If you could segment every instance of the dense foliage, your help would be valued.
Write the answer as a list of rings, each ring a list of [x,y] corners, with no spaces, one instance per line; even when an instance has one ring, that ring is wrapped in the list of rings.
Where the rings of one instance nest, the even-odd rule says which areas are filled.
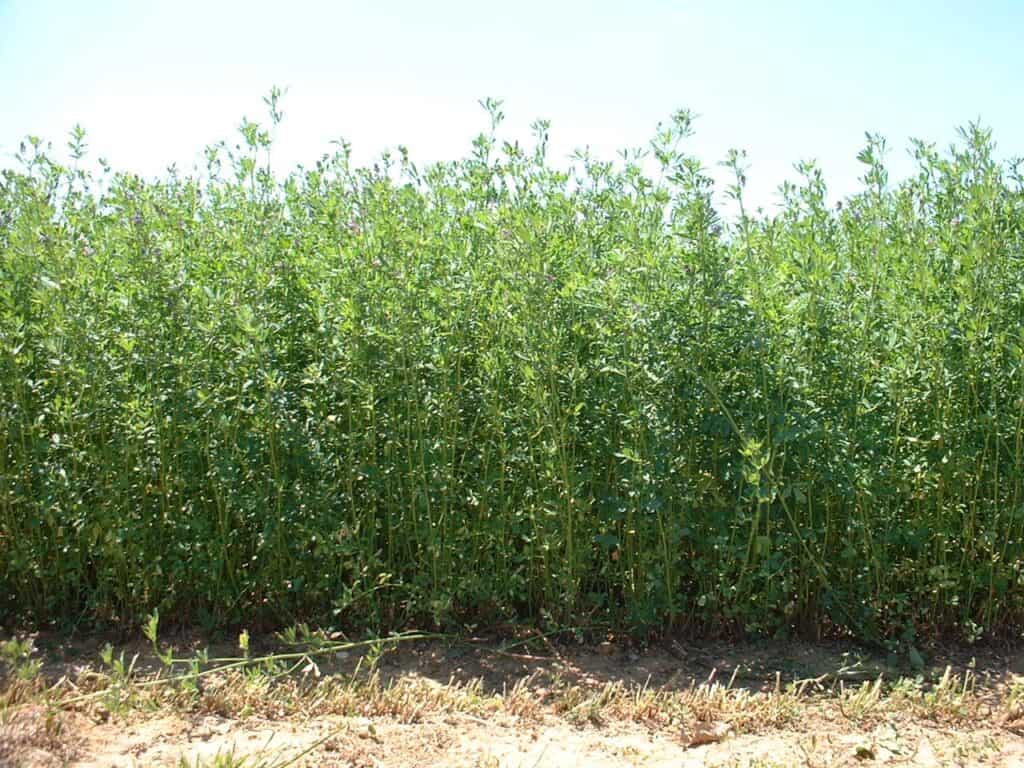
[[[652,177],[633,153],[614,165],[580,154],[563,170],[546,160],[544,122],[529,149],[482,134],[466,159],[418,169],[402,151],[370,168],[353,168],[347,146],[282,180],[270,171],[268,131],[246,121],[239,146],[212,145],[203,174],[144,181],[133,174],[82,171],[83,136],[75,132],[69,165],[60,165],[33,139],[0,184],[0,622],[135,621],[156,606],[165,617],[212,626],[306,620],[353,627],[462,626],[525,620],[549,627],[598,626],[739,632],[824,631],[905,642],[951,632],[970,639],[1019,627],[1024,616],[1024,185],[1015,165],[996,162],[989,134],[973,125],[947,153],[916,142],[917,173],[898,185],[887,180],[881,139],[868,136],[863,192],[831,208],[819,170],[806,164],[777,216],[743,209],[744,158],[730,155],[741,214],[730,224],[719,219],[712,183],[697,161],[678,150],[690,119],[680,112],[651,143]]]

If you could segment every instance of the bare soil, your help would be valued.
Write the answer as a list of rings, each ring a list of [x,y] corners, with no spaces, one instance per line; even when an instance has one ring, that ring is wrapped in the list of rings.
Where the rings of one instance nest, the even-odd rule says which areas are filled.
[[[228,755],[252,765],[282,763],[317,744],[311,753],[299,758],[295,765],[348,768],[436,766],[553,768],[557,766],[680,768],[703,766],[792,766],[901,765],[924,766],[1024,766],[1024,742],[1017,736],[993,730],[954,732],[938,728],[885,725],[866,732],[804,729],[763,734],[727,735],[723,740],[691,747],[683,734],[654,731],[621,721],[600,727],[576,727],[557,721],[525,724],[504,717],[485,722],[468,716],[448,716],[411,724],[361,718],[319,718],[314,721],[235,720],[209,716],[187,717],[162,715],[126,723],[81,724],[68,734],[75,739],[74,757],[64,760],[44,748],[24,752],[9,765],[67,765],[79,768],[113,768],[123,766],[162,766],[214,764],[216,757]]]
[[[119,766],[298,766],[510,768],[664,766],[1024,766],[1024,713],[1015,702],[1019,657],[994,652],[933,654],[931,668],[910,673],[916,699],[891,692],[871,698],[869,688],[880,677],[894,681],[907,672],[848,648],[779,643],[740,646],[667,644],[645,649],[610,642],[594,647],[519,646],[483,642],[406,644],[380,658],[373,687],[344,700],[318,695],[334,680],[349,678],[362,667],[362,652],[342,652],[320,661],[299,688],[265,687],[254,693],[217,694],[216,681],[188,706],[137,703],[128,708],[52,706],[9,695],[0,710],[0,766],[70,766],[94,768]],[[88,675],[96,660],[90,644],[48,646],[42,641],[47,679]],[[139,676],[159,667],[140,645]],[[967,683],[943,687],[942,674]]]

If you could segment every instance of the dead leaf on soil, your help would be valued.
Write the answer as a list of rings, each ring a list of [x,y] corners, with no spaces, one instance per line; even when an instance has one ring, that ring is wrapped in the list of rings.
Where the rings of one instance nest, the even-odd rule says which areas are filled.
[[[732,726],[724,722],[711,722],[709,723],[699,723],[695,725],[689,735],[687,742],[687,747],[691,748],[719,742],[723,740],[731,734],[732,730]]]

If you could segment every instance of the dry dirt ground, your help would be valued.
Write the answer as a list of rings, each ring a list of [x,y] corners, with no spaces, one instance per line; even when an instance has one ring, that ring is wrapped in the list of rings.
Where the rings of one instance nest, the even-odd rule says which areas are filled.
[[[1004,653],[933,655],[926,670],[895,669],[849,649],[786,643],[738,646],[691,646],[673,642],[643,649],[615,643],[569,648],[549,644],[403,642],[390,651],[325,647],[296,664],[254,664],[240,670],[218,671],[211,660],[201,682],[159,682],[160,663],[142,646],[126,649],[125,662],[140,654],[131,675],[96,662],[97,647],[39,642],[41,671],[29,682],[9,672],[0,686],[0,766],[154,766],[235,768],[433,766],[476,768],[759,766],[1024,766],[1024,679],[1017,681],[1018,660]]]

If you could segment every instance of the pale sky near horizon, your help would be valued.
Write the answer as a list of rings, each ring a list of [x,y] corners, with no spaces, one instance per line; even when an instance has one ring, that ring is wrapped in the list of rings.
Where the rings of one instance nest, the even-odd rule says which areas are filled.
[[[274,84],[289,88],[274,151],[276,169],[314,162],[338,136],[353,142],[356,161],[370,162],[384,149],[405,143],[418,163],[462,157],[488,121],[477,102],[487,96],[503,99],[507,120],[500,135],[529,142],[529,124],[536,118],[551,119],[551,159],[563,163],[573,148],[587,146],[611,160],[618,148],[644,146],[675,109],[687,106],[700,116],[685,147],[724,179],[716,165],[732,146],[749,151],[749,201],[769,206],[799,159],[817,159],[835,197],[854,192],[863,169],[855,159],[868,130],[888,137],[893,176],[908,172],[908,137],[949,145],[958,126],[979,119],[993,131],[1002,157],[1024,153],[1024,0],[979,0],[973,3],[866,0],[858,3],[705,1],[681,2],[524,2],[497,4],[452,0],[374,2],[132,2],[128,0],[0,0],[0,167],[10,167],[19,141],[30,132],[62,146],[75,122],[86,128],[91,157],[104,156],[118,169],[158,176],[171,162],[188,171],[201,157],[203,146],[233,136],[242,116],[264,120],[262,98]]]

